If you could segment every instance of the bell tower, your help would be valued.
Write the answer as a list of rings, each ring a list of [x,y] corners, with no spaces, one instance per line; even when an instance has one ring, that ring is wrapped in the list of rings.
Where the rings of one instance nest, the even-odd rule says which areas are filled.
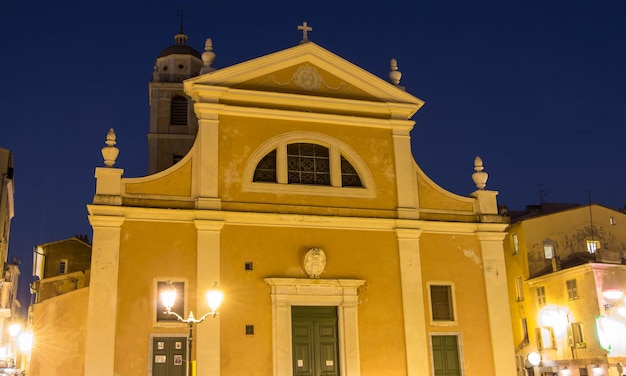
[[[184,94],[183,85],[183,80],[199,75],[203,65],[201,54],[193,48],[187,45],[187,35],[183,32],[182,21],[179,33],[174,36],[175,44],[162,50],[156,60],[149,88],[150,122],[148,137],[148,174],[153,174],[163,170],[177,163],[192,147],[198,127],[198,122],[193,110],[192,100]]]

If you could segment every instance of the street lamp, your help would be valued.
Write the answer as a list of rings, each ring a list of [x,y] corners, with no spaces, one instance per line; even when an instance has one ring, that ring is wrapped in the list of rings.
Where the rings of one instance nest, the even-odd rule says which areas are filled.
[[[19,323],[14,323],[9,326],[8,331],[11,338],[11,349],[10,347],[13,364],[13,367],[16,368],[17,366],[17,350],[16,345],[18,334],[22,333],[22,327]]]
[[[177,293],[176,288],[172,285],[171,281],[168,281],[169,286],[162,291],[161,296],[162,302],[166,310],[164,313],[168,315],[173,315],[180,321],[187,324],[189,332],[188,339],[188,348],[186,356],[186,375],[190,376],[190,359],[192,350],[193,332],[193,326],[202,322],[210,316],[215,318],[218,313],[217,311],[223,299],[223,294],[217,287],[217,281],[215,284],[214,288],[207,292],[206,297],[211,311],[198,319],[195,318],[191,310],[187,319],[184,318],[177,313],[171,310],[176,300]],[[192,371],[194,376],[195,376],[195,361],[192,361]]]

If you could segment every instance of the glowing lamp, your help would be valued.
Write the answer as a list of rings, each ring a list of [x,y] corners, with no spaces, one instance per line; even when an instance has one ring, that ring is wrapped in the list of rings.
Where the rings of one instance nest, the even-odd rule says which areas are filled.
[[[532,352],[528,354],[527,359],[530,364],[534,366],[538,366],[539,365],[541,361],[541,357],[539,353],[535,352]]]
[[[163,290],[161,294],[161,298],[164,306],[168,311],[171,309],[175,302],[177,293],[175,288],[173,287],[175,286],[170,285],[170,287]]]
[[[8,329],[9,333],[9,334],[11,337],[15,337],[19,334],[21,330],[21,326],[18,324],[11,324]]]
[[[216,289],[212,289],[207,292],[206,296],[209,306],[213,312],[217,311],[223,299],[223,294],[220,290]]]
[[[33,334],[30,332],[23,332],[19,337],[19,344],[20,350],[24,353],[28,353],[31,351],[33,344]]]
[[[609,300],[617,300],[621,298],[624,294],[625,293],[621,290],[615,289],[606,289],[608,290],[604,290],[602,294],[603,294],[604,298],[608,299]]]

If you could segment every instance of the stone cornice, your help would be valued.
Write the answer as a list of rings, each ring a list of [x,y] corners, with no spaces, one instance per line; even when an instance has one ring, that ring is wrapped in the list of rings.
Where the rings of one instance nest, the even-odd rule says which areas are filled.
[[[485,241],[502,241],[505,235],[506,224],[496,223],[475,223],[431,221],[389,218],[347,217],[291,214],[271,213],[236,212],[215,210],[145,208],[134,207],[99,205],[87,205],[91,217],[104,218],[108,217],[123,218],[127,220],[161,222],[178,222],[197,223],[197,221],[218,221],[231,225],[243,225],[277,227],[304,227],[326,229],[340,229],[382,231],[398,231],[406,235],[413,231],[428,233],[467,235],[476,235]]]
[[[480,231],[476,234],[478,238],[481,242],[502,242],[507,234],[506,232],[503,232],[506,227],[506,225],[502,225],[504,229],[500,232],[492,230],[490,231],[484,230]]]
[[[208,86],[200,85],[196,87],[197,105],[217,102],[222,103],[228,102],[233,103],[246,103],[246,107],[252,107],[257,111],[259,105],[264,106],[272,105],[274,106],[313,109],[311,113],[316,113],[330,111],[363,113],[366,118],[368,113],[375,117],[390,116],[395,119],[408,119],[415,113],[417,106],[411,103],[380,102],[319,96],[261,91],[227,88],[216,86]]]
[[[205,117],[213,119],[215,114],[259,118],[276,119],[281,120],[310,122],[375,128],[396,129],[405,134],[411,130],[415,122],[411,120],[403,119],[386,119],[349,115],[328,114],[316,112],[311,112],[287,110],[258,108],[254,107],[238,106],[214,103],[204,103],[195,103],[195,109],[200,120]]]
[[[91,213],[88,217],[88,219],[92,227],[121,227],[126,218],[123,216],[99,215],[95,215]]]

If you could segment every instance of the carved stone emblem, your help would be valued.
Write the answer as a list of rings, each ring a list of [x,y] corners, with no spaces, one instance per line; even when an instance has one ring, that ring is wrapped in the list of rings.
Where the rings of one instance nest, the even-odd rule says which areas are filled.
[[[304,267],[306,272],[310,278],[318,278],[323,272],[325,268],[326,264],[326,258],[325,254],[323,250],[318,248],[311,248],[306,254],[304,260]]]
[[[315,68],[308,66],[302,66],[293,74],[293,79],[297,87],[310,91],[319,89],[322,82],[322,78],[321,77]]]

